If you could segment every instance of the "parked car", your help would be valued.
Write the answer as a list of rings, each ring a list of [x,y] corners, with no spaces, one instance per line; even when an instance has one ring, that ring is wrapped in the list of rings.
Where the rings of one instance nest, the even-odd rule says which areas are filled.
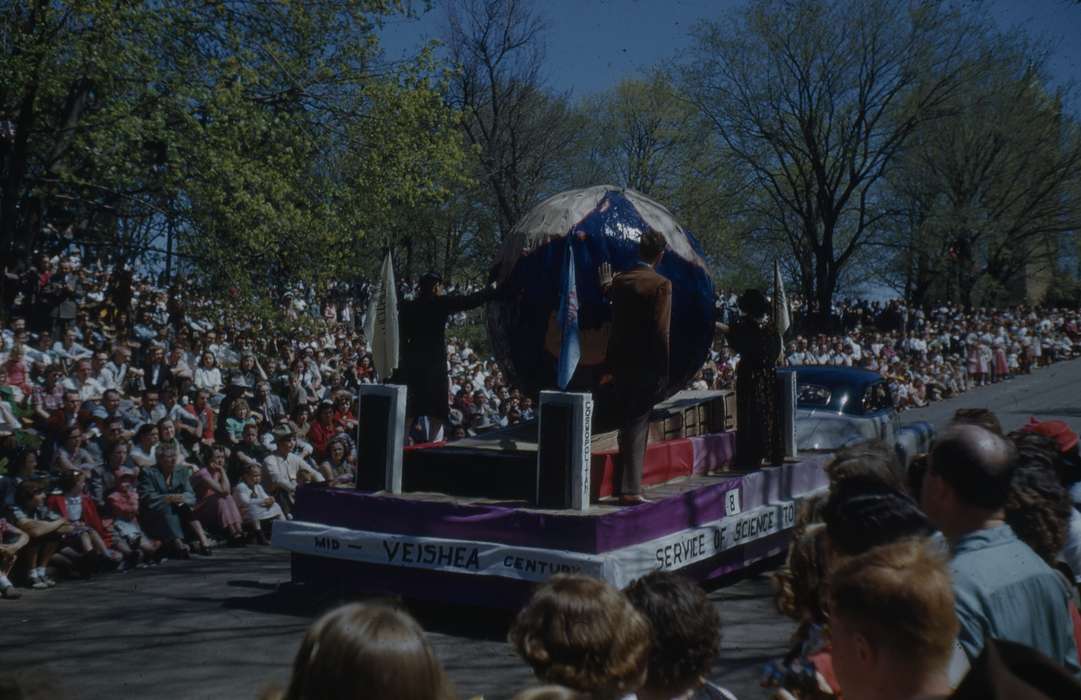
[[[878,439],[894,446],[903,465],[907,465],[915,455],[928,450],[933,432],[932,426],[924,421],[901,423],[888,383],[879,373],[865,369],[831,366],[797,366],[778,369],[778,374],[796,373],[796,449],[803,451],[832,451],[864,441]]]

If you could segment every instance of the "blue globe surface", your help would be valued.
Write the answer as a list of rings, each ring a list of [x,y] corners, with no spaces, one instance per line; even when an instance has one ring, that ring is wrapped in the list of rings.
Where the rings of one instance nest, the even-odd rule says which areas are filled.
[[[598,272],[601,263],[610,262],[614,273],[630,269],[638,261],[638,239],[648,226],[664,234],[669,247],[656,271],[672,281],[673,293],[670,338],[671,361],[668,396],[685,386],[706,358],[714,333],[714,286],[697,239],[679,225],[667,209],[653,200],[632,190],[605,185],[562,192],[537,205],[519,223],[503,243],[496,262],[499,282],[507,284],[511,293],[487,305],[487,326],[496,357],[513,383],[532,394],[555,387],[561,331],[556,320],[569,242],[573,252],[578,299],[581,358],[568,390],[592,392],[601,424],[611,423],[612,386],[604,380],[607,373],[605,359],[611,314],[600,288]]]

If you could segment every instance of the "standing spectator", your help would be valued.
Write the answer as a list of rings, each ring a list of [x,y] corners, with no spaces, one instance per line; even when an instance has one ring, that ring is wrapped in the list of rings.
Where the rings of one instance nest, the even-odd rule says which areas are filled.
[[[354,603],[337,608],[324,615],[309,628],[297,653],[288,689],[283,696],[275,696],[275,700],[351,700],[364,697],[403,700],[453,700],[453,690],[422,629],[408,614],[388,607]]]
[[[1069,594],[1060,576],[1021,541],[1005,521],[1005,509],[1017,455],[1006,440],[977,425],[953,425],[935,441],[921,488],[921,501],[926,514],[949,541],[951,556],[950,566],[960,630],[959,640],[970,660],[976,659],[989,638],[1014,641],[1039,650],[1077,674],[1081,672],[1070,619],[1067,614]]]
[[[926,540],[914,539],[878,547],[841,563],[832,576],[829,586],[834,665],[845,700],[928,700],[934,698],[957,700],[997,699],[1040,700],[1081,697],[1081,685],[1062,668],[1039,653],[1015,643],[991,638],[958,688],[951,694],[948,669],[958,625],[949,574],[942,558]]]
[[[583,575],[557,574],[538,588],[527,605],[520,611],[509,633],[509,641],[532,668],[539,681],[562,685],[584,693],[597,700],[615,700],[632,695],[645,683],[650,651],[650,628],[648,620],[638,612],[624,595],[603,581]]]
[[[655,571],[633,582],[624,592],[632,605],[648,622],[652,633],[645,685],[637,691],[637,700],[666,700],[689,697],[699,687],[709,684],[713,695],[736,700],[728,691],[708,683],[706,679],[720,652],[721,623],[718,612],[700,587],[689,580],[666,571]]]

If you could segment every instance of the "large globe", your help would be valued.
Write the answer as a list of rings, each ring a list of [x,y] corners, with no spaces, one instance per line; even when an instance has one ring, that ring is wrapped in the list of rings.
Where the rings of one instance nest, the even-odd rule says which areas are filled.
[[[691,233],[682,228],[664,206],[633,190],[605,185],[562,192],[537,205],[519,223],[503,243],[496,262],[499,281],[508,285],[509,294],[487,305],[488,332],[497,359],[514,384],[531,393],[554,388],[562,332],[556,320],[568,251],[572,249],[578,298],[581,358],[567,391],[592,392],[601,429],[612,425],[613,396],[605,361],[611,314],[600,288],[598,270],[602,262],[610,263],[614,272],[629,270],[638,261],[638,241],[642,232],[650,227],[664,235],[669,247],[656,271],[672,281],[673,291],[670,341],[669,396],[685,386],[706,359],[714,331],[714,288],[700,245]]]

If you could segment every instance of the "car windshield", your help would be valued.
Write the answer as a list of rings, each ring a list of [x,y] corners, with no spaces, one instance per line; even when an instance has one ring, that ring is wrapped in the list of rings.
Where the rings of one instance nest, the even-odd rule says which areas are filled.
[[[815,384],[809,384],[799,383],[797,390],[797,405],[808,407],[825,407],[829,405],[831,396],[831,391],[828,387]]]

